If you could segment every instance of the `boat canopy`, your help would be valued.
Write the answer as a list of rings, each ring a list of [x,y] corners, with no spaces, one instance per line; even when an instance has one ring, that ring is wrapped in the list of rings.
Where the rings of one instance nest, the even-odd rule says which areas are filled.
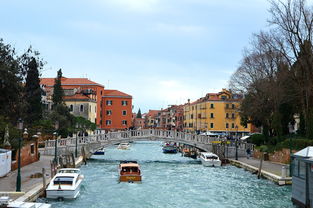
[[[60,185],[58,184],[63,185],[72,185],[73,183],[73,181],[74,177],[72,176],[58,176],[60,177],[56,177],[53,182],[55,186],[56,185]]]

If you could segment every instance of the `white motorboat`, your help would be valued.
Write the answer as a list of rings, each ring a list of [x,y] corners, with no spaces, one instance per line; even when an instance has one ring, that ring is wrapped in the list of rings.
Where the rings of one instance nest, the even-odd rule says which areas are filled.
[[[125,150],[129,149],[130,145],[129,143],[120,143],[117,148],[120,149]]]
[[[46,189],[46,196],[47,198],[56,199],[60,198],[63,199],[74,199],[79,195],[80,191],[81,184],[84,178],[85,177],[81,174],[79,169],[71,168],[63,168],[65,169],[60,169],[57,174],[53,177],[50,183]]]
[[[221,161],[217,155],[213,153],[209,152],[201,152],[200,157],[200,159],[203,165],[206,166],[212,167],[221,166]]]

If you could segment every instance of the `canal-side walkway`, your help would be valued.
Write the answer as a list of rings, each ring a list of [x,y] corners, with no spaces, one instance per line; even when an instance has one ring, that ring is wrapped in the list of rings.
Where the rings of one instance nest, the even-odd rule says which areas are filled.
[[[45,169],[46,174],[45,175],[46,179],[50,178],[51,171],[50,162],[53,158],[52,156],[41,156],[39,161],[33,163],[28,165],[21,168],[21,189],[22,193],[14,193],[16,190],[16,188],[17,170],[11,171],[7,176],[3,177],[0,178],[0,195],[7,193],[9,193],[10,197],[14,199],[15,198],[22,195],[25,193],[30,191],[40,183],[42,187],[43,180],[42,175],[42,168],[46,168]]]
[[[279,185],[288,185],[292,183],[292,177],[286,177],[282,175],[284,171],[283,169],[287,167],[286,166],[286,164],[284,164],[276,163],[268,161],[263,161],[262,164],[262,168],[261,175],[265,178],[271,180]],[[239,160],[229,159],[229,160],[231,164],[241,168],[243,168],[253,173],[257,173],[259,168],[260,163],[260,159],[251,158],[247,159],[246,157],[241,157],[237,159]],[[286,168],[285,173],[288,175],[288,171]]]

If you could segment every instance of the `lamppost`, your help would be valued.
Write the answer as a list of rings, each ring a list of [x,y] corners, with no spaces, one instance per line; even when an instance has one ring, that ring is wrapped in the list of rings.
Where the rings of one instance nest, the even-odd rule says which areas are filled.
[[[76,135],[75,150],[75,156],[77,159],[78,155],[78,138],[80,130],[79,132],[80,125],[77,123],[76,124],[76,128],[78,131]]]
[[[235,126],[236,130],[236,135],[235,146],[236,150],[235,155],[235,160],[238,160],[238,126],[237,125]]]
[[[21,143],[22,139],[23,138],[19,137],[18,142],[18,170],[16,184],[16,192],[21,192],[21,176],[20,172],[21,164]],[[23,120],[21,118],[18,120],[18,124],[17,127],[20,131],[21,133],[23,129]]]
[[[59,128],[59,123],[57,120],[55,123],[55,132],[53,134],[55,142],[55,155],[54,160],[56,164],[57,162],[57,136],[58,136],[57,132]]]

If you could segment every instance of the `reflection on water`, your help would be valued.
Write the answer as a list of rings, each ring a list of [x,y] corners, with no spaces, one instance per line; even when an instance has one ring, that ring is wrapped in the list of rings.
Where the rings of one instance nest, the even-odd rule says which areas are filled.
[[[267,180],[258,180],[256,176],[242,169],[231,166],[226,166],[213,168],[207,167],[203,167],[199,161],[183,157],[179,154],[162,154],[161,142],[135,142],[131,144],[130,150],[118,150],[115,145],[107,149],[105,155],[93,156],[93,159],[88,161],[87,165],[81,167],[81,170],[85,176],[80,196],[76,200],[70,201],[48,201],[55,207],[69,208],[72,207],[98,207],[119,208],[123,207],[146,208],[186,207],[199,208],[205,207],[224,208],[264,208],[283,207],[285,208],[294,207],[290,201],[291,195],[291,187],[286,186],[280,187]],[[120,160],[137,160],[141,166],[142,178],[142,183],[119,183],[117,168]]]

